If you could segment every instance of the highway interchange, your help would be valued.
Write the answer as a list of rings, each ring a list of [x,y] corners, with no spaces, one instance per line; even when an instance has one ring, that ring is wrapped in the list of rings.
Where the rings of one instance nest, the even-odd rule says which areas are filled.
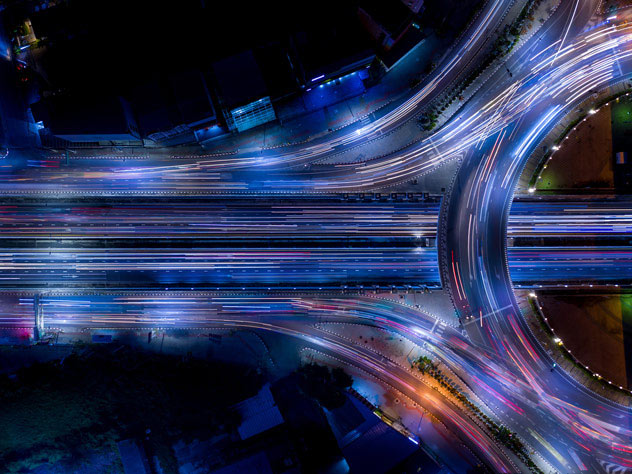
[[[415,342],[456,377],[484,412],[519,434],[541,472],[632,472],[632,411],[585,388],[559,368],[552,370],[551,358],[526,326],[513,284],[626,284],[632,272],[632,254],[628,240],[632,217],[629,199],[575,199],[564,201],[513,195],[527,158],[554,124],[592,94],[632,76],[632,27],[618,19],[594,21],[599,1],[563,0],[548,20],[506,60],[506,68],[500,67],[459,111],[432,135],[411,144],[390,143],[393,152],[360,162],[336,163],[331,159],[345,150],[371,146],[390,137],[476,63],[512,3],[490,0],[466,32],[434,71],[409,98],[373,116],[369,125],[347,127],[308,143],[261,151],[239,151],[223,156],[150,156],[121,160],[105,155],[75,157],[66,164],[61,156],[36,157],[33,153],[15,153],[0,166],[0,222],[2,245],[0,256],[1,325],[18,328],[33,326],[33,305],[40,305],[49,328],[254,328],[288,336],[370,374],[436,416],[465,447],[461,455],[486,464],[491,472],[528,472],[527,468],[452,398],[438,394],[422,376],[325,328],[323,323],[358,322],[380,326]],[[377,296],[393,285],[399,289],[441,287],[449,292],[462,328],[397,299]],[[443,198],[391,193],[417,177],[460,159],[459,169]],[[344,293],[348,288],[374,290],[376,294]],[[577,245],[561,246],[562,238],[577,239]]]

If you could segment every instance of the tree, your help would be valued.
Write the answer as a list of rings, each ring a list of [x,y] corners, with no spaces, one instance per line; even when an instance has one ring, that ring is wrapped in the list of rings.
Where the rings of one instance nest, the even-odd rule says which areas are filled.
[[[425,356],[420,356],[419,358],[415,360],[413,365],[415,365],[421,373],[425,374],[428,371],[432,370],[436,368],[432,361],[429,357]]]
[[[331,369],[317,364],[307,364],[300,367],[296,372],[300,377],[299,382],[299,386],[304,393],[317,401],[324,407],[331,410],[342,406],[345,402],[346,398],[344,392],[347,388],[351,386],[353,379],[340,368]]]
[[[351,387],[354,379],[341,368],[337,367],[332,370],[332,374],[333,380],[335,385],[341,389],[347,389]]]

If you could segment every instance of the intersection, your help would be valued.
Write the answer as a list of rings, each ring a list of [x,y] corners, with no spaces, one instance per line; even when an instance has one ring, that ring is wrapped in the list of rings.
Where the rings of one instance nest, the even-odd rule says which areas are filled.
[[[423,134],[413,143],[398,143],[396,134],[474,65],[511,2],[490,0],[453,49],[408,99],[372,117],[370,123],[352,125],[311,141],[268,150],[236,150],[227,154],[180,155],[170,152],[113,158],[109,153],[78,153],[69,158],[53,152],[43,155],[30,150],[15,150],[0,166],[0,326],[12,329],[33,327],[33,314],[42,311],[45,331],[70,333],[82,330],[248,328],[282,335],[363,371],[436,417],[466,447],[461,454],[498,472],[632,472],[632,409],[592,391],[552,363],[551,356],[530,330],[523,315],[540,287],[629,286],[632,281],[632,251],[629,245],[632,211],[630,196],[572,196],[561,200],[526,192],[517,186],[529,158],[556,124],[600,91],[627,92],[632,71],[632,28],[624,10],[609,20],[597,16],[598,1],[562,0],[543,25],[520,45],[435,132]],[[534,465],[530,467],[448,394],[432,389],[433,382],[378,351],[352,343],[328,324],[370,324],[411,340],[447,369],[487,416],[518,434]],[[459,167],[442,196],[413,192],[412,181],[453,163]],[[403,298],[405,293],[442,291],[454,306],[452,314],[439,317]],[[378,143],[390,150],[356,161],[339,158],[350,150],[370,149]],[[535,291],[527,297],[518,287]]]

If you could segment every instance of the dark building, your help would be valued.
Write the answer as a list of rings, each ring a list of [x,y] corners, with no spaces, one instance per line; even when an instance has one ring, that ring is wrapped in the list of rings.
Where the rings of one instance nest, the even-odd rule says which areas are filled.
[[[250,438],[277,426],[285,422],[278,408],[270,390],[270,384],[266,384],[261,389],[257,395],[243,401],[233,408],[241,414],[242,422],[238,428],[238,432],[242,440]]]
[[[159,80],[152,80],[136,88],[131,95],[131,102],[137,117],[141,133],[144,138],[151,138],[153,134],[157,140],[163,137],[169,137],[180,132],[172,130],[177,126],[173,122],[169,107],[169,100],[167,92]]]
[[[92,142],[102,144],[127,144],[140,142],[140,133],[129,103],[121,97],[101,97],[97,95],[83,96],[74,96],[51,97],[43,99],[31,106],[35,122],[42,122],[44,127],[42,132],[69,142]]]
[[[274,100],[284,97],[296,92],[302,84],[299,79],[296,73],[297,66],[296,59],[291,55],[286,41],[271,41],[266,44],[253,49],[253,54],[262,74],[267,90],[270,96]]]
[[[167,80],[152,80],[138,87],[130,94],[135,114],[138,118],[142,137],[157,143],[165,144],[177,138],[189,141],[195,140],[194,134],[196,130],[216,125],[217,118],[206,81],[201,73],[197,71],[187,71],[169,76]]]
[[[259,6],[242,12],[238,6],[230,6],[234,19],[240,15],[240,34],[229,42],[221,42],[234,28],[207,2],[190,2],[176,8],[154,8],[149,0],[141,0],[125,8],[126,14],[119,18],[121,0],[96,13],[88,2],[59,2],[52,8],[27,11],[42,45],[32,52],[34,68],[43,80],[38,82],[41,94],[93,94],[97,91],[105,96],[119,96],[128,99],[139,127],[130,121],[130,130],[135,140],[144,139],[146,145],[170,146],[198,141],[202,143],[222,135],[227,130],[241,132],[275,120],[284,121],[325,108],[365,92],[370,80],[375,81],[383,70],[375,51],[388,69],[421,39],[412,19],[422,10],[423,0],[395,0],[388,2],[361,0],[342,3],[328,0],[305,16],[303,8],[292,3],[269,7]],[[91,126],[91,133],[65,133],[67,141],[102,142],[123,141],[109,130],[100,131]],[[50,136],[62,136],[50,127]],[[378,66],[369,74],[367,66]],[[288,14],[288,22],[280,13]]]
[[[373,40],[378,50],[378,55],[388,70],[392,67],[409,51],[424,38],[419,26],[415,21],[418,16],[423,10],[423,0],[394,0],[387,2],[376,0],[361,0],[358,10],[358,15],[362,24]]]
[[[350,394],[346,394],[347,399],[344,405],[333,410],[324,410],[338,444],[352,472],[370,472],[375,473],[402,472],[401,467],[406,466],[406,472],[423,472],[429,474],[440,472],[440,467],[433,459],[420,449],[418,445],[382,421],[366,406]]]
[[[424,0],[401,0],[403,4],[409,8],[410,10],[416,14],[422,12],[423,10],[424,4]]]
[[[298,387],[298,378],[296,374],[292,374],[275,382],[272,387],[272,394],[285,420],[289,438],[293,441],[302,466],[308,466],[311,472],[328,472],[333,473],[338,472],[337,467],[345,463],[329,425],[321,407],[314,401],[301,392]]]
[[[230,130],[244,131],[276,119],[275,113],[261,71],[252,51],[248,50],[214,63],[213,70],[217,86],[219,99],[226,122]]]
[[[117,444],[125,474],[149,474],[151,471],[147,458],[143,449],[139,446],[135,440],[131,439],[119,441]]]
[[[268,458],[264,452],[260,452],[243,459],[242,459],[220,469],[212,471],[212,474],[238,474],[247,473],[270,474],[274,474]]]
[[[297,75],[301,83],[307,88],[315,86],[328,80],[335,79],[370,65],[375,57],[375,52],[368,36],[359,21],[350,14],[346,15],[343,12],[339,21],[331,21],[320,29],[298,32],[292,34],[290,43],[295,59]]]
[[[177,122],[186,126],[191,129],[202,127],[215,124],[216,116],[209,91],[205,80],[202,74],[198,71],[188,71],[170,76],[169,81],[174,98],[178,114]]]
[[[403,36],[410,26],[414,13],[400,1],[396,1],[386,2],[378,0],[363,0],[358,10],[359,17],[365,28],[381,49],[390,50]]]

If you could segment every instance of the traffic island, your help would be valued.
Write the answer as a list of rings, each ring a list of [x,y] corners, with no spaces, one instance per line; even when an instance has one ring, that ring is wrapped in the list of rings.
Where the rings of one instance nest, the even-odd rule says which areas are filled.
[[[617,292],[607,293],[602,291],[590,294],[575,292],[561,292],[556,291],[521,292],[517,294],[526,320],[532,333],[554,361],[551,370],[563,370],[580,383],[596,393],[625,406],[632,406],[630,385],[628,354],[632,334],[630,323],[632,321],[630,309],[632,294]]]

